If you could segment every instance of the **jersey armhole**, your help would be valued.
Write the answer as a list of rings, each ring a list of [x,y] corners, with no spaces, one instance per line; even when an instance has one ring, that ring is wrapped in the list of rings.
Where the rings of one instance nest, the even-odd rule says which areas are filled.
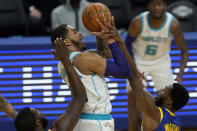
[[[160,112],[160,124],[163,119],[163,112],[161,108],[162,107],[158,107],[158,108]]]
[[[143,14],[140,14],[141,26],[141,28],[139,33],[140,35],[143,31],[144,26],[143,19]]]
[[[70,54],[70,58],[71,64],[72,62],[75,57],[81,53],[82,52],[71,52]]]
[[[168,35],[169,37],[171,34],[171,30],[174,19],[174,16],[172,16],[169,24]]]

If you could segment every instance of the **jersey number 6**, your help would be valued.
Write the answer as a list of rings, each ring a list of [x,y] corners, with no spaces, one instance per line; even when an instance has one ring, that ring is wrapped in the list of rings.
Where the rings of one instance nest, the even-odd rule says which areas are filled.
[[[148,55],[155,55],[157,51],[157,47],[159,46],[156,45],[147,45],[146,48],[145,54]]]

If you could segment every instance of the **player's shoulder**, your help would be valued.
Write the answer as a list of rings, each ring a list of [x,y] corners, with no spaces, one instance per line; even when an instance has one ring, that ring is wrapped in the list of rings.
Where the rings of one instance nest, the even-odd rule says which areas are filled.
[[[141,15],[139,15],[135,16],[132,20],[131,23],[135,23],[136,24],[140,22],[141,24]]]
[[[151,13],[148,11],[146,11],[141,13],[135,17],[134,18],[133,20],[137,21],[141,21],[142,18],[147,16],[149,16],[147,15]]]
[[[84,52],[83,51],[82,56],[93,56],[91,55],[95,56],[98,54],[94,52],[96,52],[96,50],[88,50]]]
[[[52,13],[56,13],[57,14],[63,11],[64,9],[65,11],[65,9],[64,5],[60,5],[56,7],[52,10]]]
[[[130,28],[139,28],[140,30],[141,26],[141,25],[143,17],[149,13],[150,12],[147,11],[143,12],[133,18],[130,24]]]
[[[174,17],[174,18],[171,23],[172,23],[171,27],[172,25],[171,29],[171,33],[174,34],[175,34],[175,32],[181,31],[181,26],[177,18]]]
[[[93,52],[89,51],[86,51],[81,53],[77,56],[76,57],[73,61],[73,62],[77,62],[75,61],[83,63],[85,62],[85,63],[96,59],[101,56],[99,56],[99,55]]]
[[[174,17],[174,16],[171,12],[165,11],[165,13],[167,16]]]
[[[178,22],[178,19],[171,13],[166,11],[165,14],[169,20],[171,20],[174,24],[174,22]]]
[[[141,29],[141,25],[142,19],[141,18],[141,14],[140,14],[136,16],[132,19],[132,20],[129,27],[128,32],[131,36],[135,36],[135,37],[139,34]]]
[[[177,18],[171,13],[166,11],[165,14],[165,15],[170,22],[171,23],[178,22]]]

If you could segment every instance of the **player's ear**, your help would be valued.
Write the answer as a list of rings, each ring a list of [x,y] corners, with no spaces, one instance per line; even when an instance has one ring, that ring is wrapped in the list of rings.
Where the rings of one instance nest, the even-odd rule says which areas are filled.
[[[42,126],[42,125],[41,121],[37,119],[35,122],[36,127],[38,127]]]
[[[171,109],[173,105],[173,101],[172,101],[171,97],[167,97],[166,102],[167,105],[169,109]]]
[[[64,41],[66,44],[68,46],[72,45],[72,42],[68,39],[64,39]]]

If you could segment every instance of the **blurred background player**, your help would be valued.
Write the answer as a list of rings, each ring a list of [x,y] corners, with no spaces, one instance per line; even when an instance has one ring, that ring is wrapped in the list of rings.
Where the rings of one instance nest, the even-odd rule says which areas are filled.
[[[82,40],[82,33],[78,32],[73,28],[69,25],[62,25],[58,27],[52,32],[51,39],[52,43],[58,37],[62,37],[66,42],[70,53],[70,57],[71,61],[79,75],[86,88],[86,92],[87,94],[88,100],[85,105],[83,110],[79,121],[74,130],[78,131],[82,131],[93,130],[98,131],[102,130],[107,131],[114,131],[114,123],[110,113],[111,113],[111,106],[109,92],[107,86],[106,81],[104,76],[111,76],[119,78],[126,78],[130,77],[130,69],[128,63],[120,50],[118,45],[115,41],[115,39],[111,39],[108,35],[115,35],[112,33],[117,32],[116,28],[111,29],[115,24],[111,25],[112,19],[110,14],[110,16],[108,24],[104,16],[105,25],[102,25],[98,19],[101,27],[102,27],[102,31],[94,34],[104,39],[109,46],[113,56],[114,62],[107,60],[101,56],[97,54],[90,51],[80,52],[84,45],[81,40]],[[69,84],[67,81],[67,77],[63,67],[59,62],[58,70],[65,82]],[[108,32],[110,34],[101,34],[104,32]]]
[[[148,7],[149,11],[142,13],[133,19],[128,30],[128,34],[125,41],[127,47],[132,56],[132,52],[138,69],[140,72],[144,72],[146,76],[151,75],[154,83],[154,87],[158,90],[165,88],[166,85],[172,84],[174,80],[171,67],[171,63],[169,54],[171,43],[171,36],[174,35],[175,41],[177,45],[181,52],[180,65],[180,71],[177,75],[176,80],[181,83],[184,70],[188,57],[186,45],[182,31],[178,21],[174,16],[167,12],[165,12],[167,5],[165,0],[148,0]]]

